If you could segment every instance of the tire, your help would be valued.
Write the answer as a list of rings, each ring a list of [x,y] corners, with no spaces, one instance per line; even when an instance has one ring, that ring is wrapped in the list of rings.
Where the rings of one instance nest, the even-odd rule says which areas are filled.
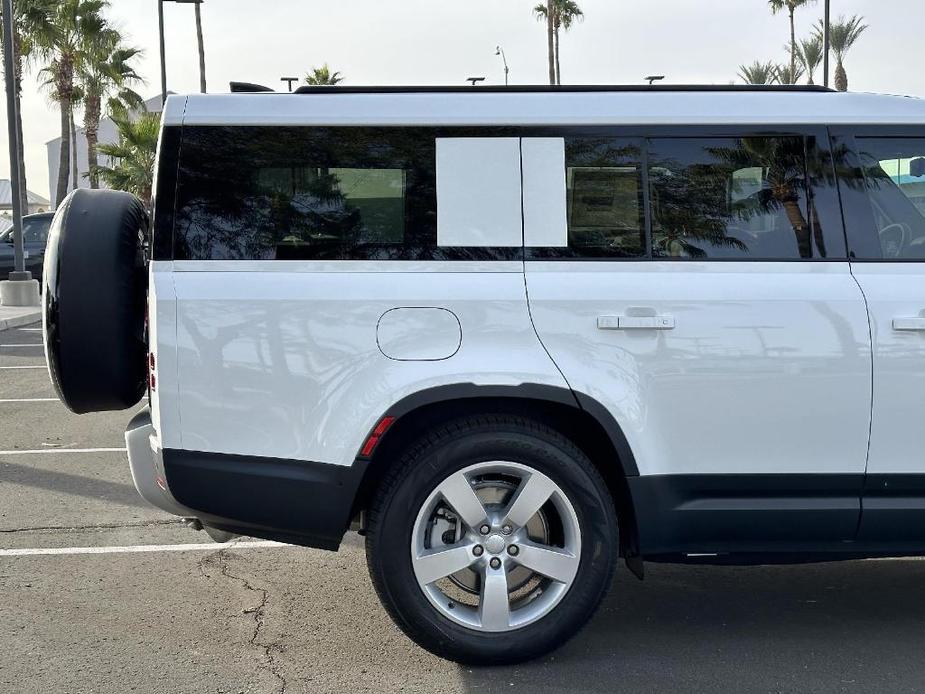
[[[143,205],[135,196],[119,191],[77,189],[67,196],[57,211],[50,227],[43,271],[43,331],[46,357],[52,381],[60,398],[69,409],[76,413],[125,409],[137,403],[145,392],[147,374],[145,327],[146,268],[144,242],[147,232],[147,214]]]
[[[592,463],[572,442],[548,427],[511,414],[462,418],[438,427],[409,447],[383,481],[370,509],[366,540],[367,560],[373,584],[390,617],[417,644],[437,655],[464,664],[508,664],[535,658],[555,649],[578,632],[592,616],[609,588],[620,545],[614,505],[604,482]],[[547,544],[555,554],[557,581],[529,570],[527,564],[537,564],[537,547]],[[468,567],[430,583],[432,578],[446,570],[446,564],[431,572],[433,555],[440,553],[439,562],[450,556]],[[532,580],[540,583],[531,601],[513,602],[507,591],[529,592]],[[546,502],[527,521],[523,519],[545,494],[554,487]],[[474,519],[484,512],[491,526],[487,533]],[[464,490],[474,490],[482,505],[476,508]]]

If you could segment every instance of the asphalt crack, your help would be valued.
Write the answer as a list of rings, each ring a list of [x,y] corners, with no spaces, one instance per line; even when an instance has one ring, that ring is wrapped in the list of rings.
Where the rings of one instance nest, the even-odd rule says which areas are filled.
[[[233,574],[230,570],[228,548],[224,548],[205,557],[197,562],[197,567],[201,576],[205,578],[209,577],[205,570],[205,563],[217,560],[219,565],[219,570],[222,576],[238,582],[247,590],[258,594],[259,600],[256,605],[242,610],[243,614],[254,615],[254,629],[248,643],[260,653],[264,662],[260,667],[271,673],[280,682],[276,694],[285,694],[288,682],[281,672],[272,651],[279,646],[274,642],[265,643],[259,639],[265,623],[265,613],[269,598],[269,591],[254,585],[244,577]]]
[[[5,529],[0,529],[0,534],[8,534],[30,532],[57,531],[74,532],[89,530],[98,530],[132,528],[139,528],[170,525],[179,525],[185,522],[181,517],[176,519],[158,520],[136,522],[120,523],[111,523],[63,526],[36,526]]]

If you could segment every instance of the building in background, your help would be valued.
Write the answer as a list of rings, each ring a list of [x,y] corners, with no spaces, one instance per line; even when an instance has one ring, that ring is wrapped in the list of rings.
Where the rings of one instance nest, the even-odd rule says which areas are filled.
[[[0,179],[0,215],[11,212],[12,208],[11,185],[10,180],[6,179]],[[24,211],[24,214],[28,214],[46,211],[50,209],[50,201],[36,194],[31,191],[27,191],[28,201],[28,210]],[[0,232],[8,226],[0,222]]]
[[[68,190],[72,190],[76,187],[89,188],[89,180],[87,176],[89,169],[87,154],[87,143],[83,127],[77,127],[77,153],[78,179],[76,183],[71,179]],[[54,197],[58,175],[58,170],[61,142],[61,137],[46,142],[48,162],[48,170],[50,193],[50,197]],[[98,136],[99,143],[112,143],[117,141],[118,137],[116,125],[111,119],[105,118],[100,121]],[[144,102],[149,112],[159,113],[162,107],[160,94]],[[105,164],[105,158],[101,157],[99,162]],[[58,201],[52,200],[56,206]]]

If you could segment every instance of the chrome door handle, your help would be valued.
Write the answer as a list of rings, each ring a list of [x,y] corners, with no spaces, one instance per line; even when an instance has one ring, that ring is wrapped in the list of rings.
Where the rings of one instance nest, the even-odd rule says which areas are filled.
[[[597,328],[603,330],[622,330],[631,329],[635,330],[639,329],[650,330],[669,330],[675,328],[675,320],[673,316],[669,315],[645,316],[602,315],[597,317]]]
[[[897,331],[925,331],[925,317],[894,317],[892,323],[893,329]]]

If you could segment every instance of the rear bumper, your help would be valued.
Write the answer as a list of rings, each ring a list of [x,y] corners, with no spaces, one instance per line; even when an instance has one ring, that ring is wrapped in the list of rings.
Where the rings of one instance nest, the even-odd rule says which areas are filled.
[[[235,533],[327,549],[337,549],[349,524],[354,503],[367,463],[359,460],[350,467],[303,461],[166,449],[161,454],[168,489],[177,503],[208,525]]]
[[[169,490],[163,468],[162,453],[152,424],[150,410],[146,408],[133,417],[126,429],[125,438],[131,473],[136,489],[143,499],[152,505],[174,515],[183,516],[191,516],[195,515],[191,510],[178,503]]]

